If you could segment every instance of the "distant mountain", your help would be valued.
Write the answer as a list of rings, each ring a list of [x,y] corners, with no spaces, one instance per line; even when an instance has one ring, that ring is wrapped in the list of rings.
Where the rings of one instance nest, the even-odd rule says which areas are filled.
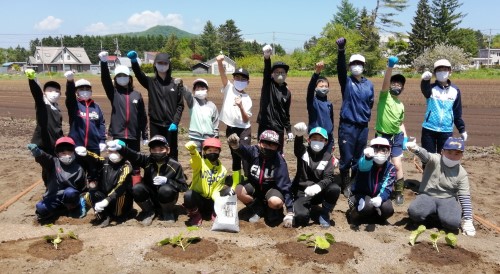
[[[172,26],[162,25],[158,25],[141,32],[132,32],[128,33],[112,34],[113,35],[134,36],[149,36],[147,35],[155,36],[157,35],[168,36],[172,34],[176,35],[179,38],[192,38],[197,36],[197,35],[184,31]]]

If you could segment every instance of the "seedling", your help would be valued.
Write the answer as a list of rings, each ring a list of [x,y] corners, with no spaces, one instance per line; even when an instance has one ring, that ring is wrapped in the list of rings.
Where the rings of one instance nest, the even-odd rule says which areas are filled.
[[[69,231],[66,235],[64,235],[64,231],[63,228],[60,228],[56,230],[56,235],[49,235],[44,237],[45,240],[53,244],[55,249],[58,249],[58,245],[62,242],[65,237],[65,236],[73,239],[78,239],[78,237],[73,231]],[[53,224],[48,224],[44,226],[51,228],[49,229],[53,229]]]
[[[433,245],[433,246],[437,251],[438,253],[439,251],[437,243],[438,241],[441,237],[441,236],[445,234],[445,232],[443,231],[438,231],[440,232],[433,233],[430,235],[431,241]]]
[[[445,232],[441,230],[441,231],[435,233],[431,233],[430,238],[434,248],[439,252],[438,245],[437,246],[438,241],[442,236],[443,235],[447,234],[446,235],[445,238],[446,244],[454,248],[457,244],[457,238],[455,234],[451,233],[446,234],[446,233]],[[420,225],[416,230],[412,231],[412,232],[410,236],[410,242],[409,240],[410,245],[414,246],[418,237],[423,233],[426,231],[426,227],[424,225]]]
[[[445,238],[446,243],[451,247],[456,247],[457,243],[457,239],[456,235],[452,233],[448,233]]]
[[[305,241],[308,246],[310,246],[314,247],[314,251],[322,250],[324,251],[328,250],[331,244],[335,243],[335,240],[333,235],[329,233],[325,233],[324,236],[320,236],[316,235],[316,237],[313,233],[309,234],[300,234],[297,240],[298,242]],[[315,236],[314,238],[311,237]]]
[[[170,244],[171,245],[175,247],[175,246],[179,246],[185,251],[186,249],[191,243],[199,241],[201,238],[197,236],[189,237],[184,237],[182,232],[177,235],[171,238],[166,238],[157,243],[158,246],[162,246]],[[191,227],[187,227],[187,233],[199,229],[199,227],[195,226],[189,226]]]
[[[412,231],[410,237],[410,242],[409,240],[410,245],[414,246],[417,239],[422,233],[426,231],[426,227],[424,225],[420,225],[416,230]]]

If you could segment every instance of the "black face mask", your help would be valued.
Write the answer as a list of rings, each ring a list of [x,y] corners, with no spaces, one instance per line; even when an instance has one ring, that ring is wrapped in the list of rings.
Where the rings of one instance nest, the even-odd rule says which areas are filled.
[[[214,162],[218,160],[220,155],[218,154],[220,153],[207,153],[209,154],[204,154],[203,157],[209,160],[209,161]]]
[[[269,159],[274,158],[277,154],[277,150],[274,150],[266,148],[261,148],[260,152],[263,156],[264,158]]]
[[[402,88],[393,88],[391,87],[389,91],[391,94],[395,96],[399,96],[401,94],[402,90]]]
[[[163,153],[151,153],[150,155],[152,159],[156,162],[160,162],[165,160],[167,157],[167,153],[165,152],[161,152]]]

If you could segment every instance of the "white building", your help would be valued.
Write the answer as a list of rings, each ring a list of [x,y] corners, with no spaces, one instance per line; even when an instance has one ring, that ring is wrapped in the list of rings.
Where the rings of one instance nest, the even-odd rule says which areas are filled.
[[[500,49],[480,49],[479,52],[479,57],[477,58],[473,58],[473,63],[474,67],[478,68],[482,65],[500,65]]]

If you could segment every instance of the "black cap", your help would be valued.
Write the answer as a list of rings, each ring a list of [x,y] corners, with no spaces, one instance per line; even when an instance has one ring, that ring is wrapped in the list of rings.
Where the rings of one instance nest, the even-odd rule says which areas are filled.
[[[390,82],[397,82],[402,83],[403,87],[405,84],[405,82],[406,80],[404,76],[400,74],[396,74],[391,77]]]
[[[232,74],[233,76],[237,75],[241,75],[243,76],[247,79],[249,79],[249,74],[247,70],[243,68],[238,68],[238,70],[237,68],[233,74]]]
[[[281,61],[278,61],[274,63],[271,69],[271,71],[273,71],[277,68],[281,68],[285,69],[286,72],[288,72],[289,68],[289,66],[285,63]]]
[[[148,144],[150,148],[152,148],[158,146],[166,146],[168,147],[169,145],[165,137],[161,135],[154,135],[156,136],[152,137]]]
[[[169,54],[165,53],[160,53],[155,56],[154,64],[155,63],[156,63],[160,61],[166,62],[170,63],[170,58]]]
[[[61,88],[61,87],[59,83],[54,81],[49,81],[45,83],[43,88],[44,92],[48,87],[52,87],[58,89],[60,92]]]

